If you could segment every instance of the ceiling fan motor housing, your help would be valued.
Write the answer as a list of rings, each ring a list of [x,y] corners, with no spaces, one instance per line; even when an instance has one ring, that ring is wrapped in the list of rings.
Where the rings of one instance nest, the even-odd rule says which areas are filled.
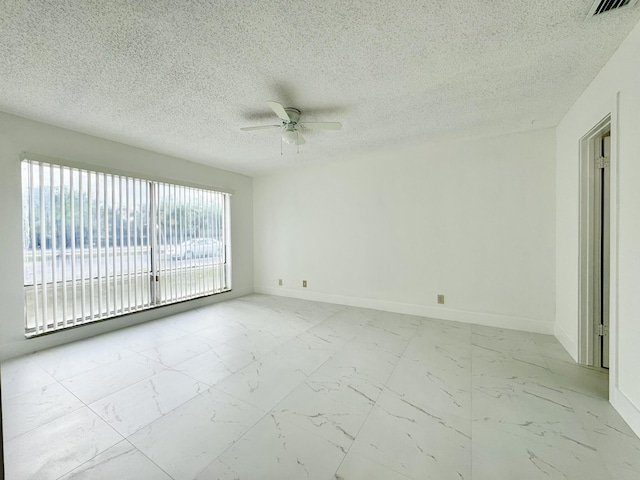
[[[294,125],[298,123],[300,118],[301,113],[299,109],[293,108],[288,107],[284,109],[287,114],[288,115],[290,120],[288,123]],[[285,124],[288,122],[284,122]]]

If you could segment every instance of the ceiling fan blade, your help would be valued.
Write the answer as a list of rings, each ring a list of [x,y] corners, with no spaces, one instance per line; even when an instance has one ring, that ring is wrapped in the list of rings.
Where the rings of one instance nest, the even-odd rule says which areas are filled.
[[[302,145],[306,143],[306,141],[305,139],[299,131],[297,133],[297,146]]]
[[[299,125],[303,128],[310,129],[336,130],[340,130],[342,126],[340,122],[306,122]]]
[[[246,131],[260,130],[265,129],[280,128],[283,126],[281,125],[263,125],[265,126],[261,126],[243,127],[239,130]]]
[[[284,121],[289,122],[290,118],[284,108],[280,103],[272,101],[267,101],[267,103],[270,107],[276,114],[276,115]]]

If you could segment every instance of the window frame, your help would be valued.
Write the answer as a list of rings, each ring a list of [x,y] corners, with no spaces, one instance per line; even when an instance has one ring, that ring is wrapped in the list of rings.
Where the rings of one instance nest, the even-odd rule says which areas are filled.
[[[135,172],[110,168],[85,162],[79,162],[62,159],[26,152],[20,154],[21,176],[21,194],[23,225],[22,237],[23,277],[25,324],[25,337],[31,338],[66,330],[80,326],[91,324],[170,305],[191,301],[197,299],[232,291],[231,211],[231,198],[235,192],[231,189],[185,181],[165,178],[160,176],[142,174]],[[30,246],[26,239],[24,227],[25,223],[25,211],[30,211],[29,215],[33,215],[31,202],[33,198],[33,194],[25,196],[26,190],[23,165],[35,162],[39,164],[38,169],[44,164],[73,171],[77,169],[79,177],[86,173],[88,179],[93,175],[97,181],[102,174],[106,190],[106,174],[118,178],[120,183],[122,178],[136,182],[147,182],[149,186],[146,215],[149,227],[146,247],[148,251],[149,271],[154,272],[155,280],[149,276],[149,300],[146,306],[135,305],[125,312],[123,307],[119,313],[115,308],[112,315],[107,304],[106,316],[98,311],[99,318],[95,318],[95,314],[92,309],[90,315],[78,316],[72,321],[64,317],[59,319],[56,310],[51,318],[47,317],[35,323],[35,327],[30,327],[28,322],[27,299],[27,288],[33,288],[37,302],[37,290],[41,290],[40,295],[45,295],[48,288],[54,289],[53,285],[59,282],[52,276],[46,276],[44,281],[38,282],[34,269],[33,284],[26,285],[25,270],[29,257],[33,255],[33,266],[35,270],[35,251],[43,252],[42,244]],[[218,194],[222,200],[221,221],[222,228],[220,232],[222,242],[216,242],[223,247],[221,251],[222,260],[219,264],[211,263],[214,268],[217,264],[222,272],[221,281],[222,289],[218,291],[196,293],[188,298],[161,300],[157,293],[161,274],[167,274],[167,270],[161,270],[163,263],[158,261],[159,255],[159,248],[156,244],[159,233],[152,233],[160,224],[157,207],[160,201],[159,191],[154,192],[160,185],[165,185],[172,189],[190,189]],[[96,278],[98,283],[102,282],[102,277],[81,277],[77,275],[73,278],[66,278],[59,283],[71,281],[75,284],[78,280],[93,283]],[[127,283],[138,274],[138,270],[126,271]],[[96,224],[100,224],[102,220],[96,216]],[[33,242],[33,234],[30,234],[29,242]],[[48,233],[56,232],[49,227]],[[83,228],[79,223],[75,229]],[[109,273],[105,271],[105,278],[108,278]],[[29,225],[29,231],[31,232],[33,225]],[[72,243],[76,248],[76,239]],[[100,237],[97,241],[101,241],[104,237]],[[108,203],[114,208],[114,203]],[[122,201],[122,194],[118,200]],[[115,232],[111,232],[115,239]],[[112,248],[105,244],[105,248]],[[64,218],[61,223],[64,227]],[[145,271],[141,274],[144,278]],[[55,266],[51,266],[54,271]],[[164,247],[166,251],[166,243]],[[36,305],[36,309],[40,307]]]

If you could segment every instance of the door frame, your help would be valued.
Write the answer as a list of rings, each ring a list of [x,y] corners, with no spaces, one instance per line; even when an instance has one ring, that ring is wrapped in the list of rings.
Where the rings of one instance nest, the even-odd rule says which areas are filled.
[[[608,331],[609,327],[610,299],[610,219],[611,215],[610,176],[610,165],[601,166],[594,165],[594,182],[593,186],[594,192],[593,200],[594,212],[594,236],[592,240],[594,246],[593,255],[594,268],[593,287],[593,295],[592,328],[602,324],[605,331],[598,333],[593,329],[593,367],[608,368],[610,335]],[[610,150],[606,150],[605,145],[610,143],[610,130],[603,135],[594,137],[594,153],[597,160],[605,156],[608,163],[611,157]],[[605,354],[607,359],[606,365],[604,361]]]
[[[609,114],[580,139],[580,173],[579,206],[579,311],[578,337],[579,341],[578,362],[585,365],[600,366],[595,340],[594,309],[599,299],[595,298],[595,282],[594,275],[596,271],[594,245],[596,223],[594,218],[595,174],[596,161],[600,154],[600,140],[604,133],[610,131],[613,138],[611,115]],[[614,212],[614,193],[613,184],[615,180],[613,165],[613,140],[612,147],[610,169],[610,181],[609,224],[613,226]],[[612,343],[613,333],[612,328],[609,333],[609,342]],[[611,299],[612,291],[610,282],[609,299]],[[610,260],[613,253],[610,243]],[[615,351],[610,344],[610,354]],[[610,227],[610,240],[613,238]],[[609,275],[611,283],[613,275]]]

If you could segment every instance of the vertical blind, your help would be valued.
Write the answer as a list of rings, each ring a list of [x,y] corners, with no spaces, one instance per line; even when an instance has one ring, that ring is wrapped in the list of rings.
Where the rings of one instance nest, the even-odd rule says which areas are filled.
[[[230,263],[228,257],[229,194],[210,190],[58,165],[27,159],[22,164],[24,267],[25,321],[26,335],[31,336],[163,305],[230,290]]]

